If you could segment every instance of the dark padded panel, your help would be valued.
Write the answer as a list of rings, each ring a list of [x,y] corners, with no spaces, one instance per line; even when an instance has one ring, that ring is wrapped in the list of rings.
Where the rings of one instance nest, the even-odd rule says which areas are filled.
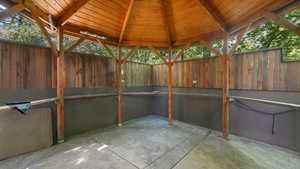
[[[300,113],[299,111],[283,115],[276,116],[275,130],[275,134],[272,136],[272,116],[268,116],[248,111],[238,108],[233,104],[230,105],[230,132],[232,134],[284,147],[300,152],[300,133],[299,135],[300,127]],[[184,122],[193,124],[221,131],[222,103],[221,98],[214,97],[190,96],[174,95],[174,118]],[[232,90],[231,95],[265,99],[300,104],[300,92],[261,91]],[[155,108],[154,112],[160,115],[167,116],[167,99],[166,95],[154,96]],[[173,91],[175,92],[215,94],[221,94],[221,90],[213,89],[180,88],[174,88]],[[265,104],[249,102],[245,102],[249,105],[253,106],[257,109],[263,110],[269,112],[276,112],[290,109],[288,108]],[[167,91],[167,87],[154,87],[152,90]]]
[[[115,96],[110,96],[106,97],[100,97],[84,99],[72,100],[65,100],[65,133],[66,137],[81,133],[95,129],[100,128],[111,126],[117,124],[117,101]],[[123,113],[123,121],[125,121],[144,116],[151,114],[153,111],[151,110],[153,106],[153,100],[151,96],[124,96]],[[115,88],[69,88],[65,90],[65,95],[94,94],[115,92]],[[152,91],[152,87],[132,87],[128,88],[125,88],[124,91],[129,91],[133,92],[140,91]]]
[[[56,89],[48,88],[50,89],[28,89],[24,90],[18,89],[0,89],[0,94],[1,92],[0,99],[0,104],[4,104],[8,102],[23,102],[49,98],[57,96],[56,95]],[[56,107],[54,103],[49,103],[45,104],[32,107],[33,108],[50,108],[51,110],[51,114],[53,134],[53,141],[55,144],[57,135],[56,133],[57,129],[56,131]]]
[[[275,133],[276,134],[272,135],[272,116],[269,116],[241,109],[233,104],[232,103],[230,108],[231,116],[230,114],[231,128],[231,133],[237,135],[265,142],[270,144],[277,145],[298,151],[300,151],[299,145],[300,147],[299,134],[300,128],[299,124],[300,118],[300,111],[279,115],[275,119]],[[232,90],[231,94],[236,96],[240,96],[272,100],[286,102],[291,103],[300,104],[300,92],[291,92],[269,91],[246,91]],[[258,103],[250,102],[244,102],[257,109],[262,110],[268,112],[276,112],[285,111],[291,108],[281,106]]]

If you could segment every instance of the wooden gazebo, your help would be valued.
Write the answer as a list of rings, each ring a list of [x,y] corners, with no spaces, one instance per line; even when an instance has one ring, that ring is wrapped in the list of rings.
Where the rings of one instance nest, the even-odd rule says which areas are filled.
[[[208,48],[218,56],[223,58],[223,136],[228,137],[229,91],[229,72],[230,68],[229,61],[242,37],[248,30],[269,20],[273,21],[300,35],[300,29],[296,26],[282,19],[281,15],[299,6],[298,0],[186,0],[2,0],[1,4],[10,8],[0,13],[0,19],[1,19],[19,12],[23,15],[33,20],[40,28],[51,48],[53,53],[56,57],[56,71],[52,73],[56,80],[53,85],[57,90],[57,95],[59,99],[57,106],[58,140],[64,141],[64,81],[65,77],[64,66],[64,52],[72,50],[79,44],[85,40],[93,41],[100,44],[116,62],[117,68],[118,110],[118,124],[122,125],[122,66],[128,58],[132,56],[137,49],[146,47],[150,49],[168,65],[168,118],[170,125],[172,122],[172,67],[174,63],[181,55],[185,49],[196,43],[199,43]],[[67,49],[64,49],[63,40],[64,35],[80,38],[79,40]],[[219,40],[223,40],[223,52],[219,51],[212,47],[212,42]],[[132,47],[131,52],[126,56],[122,57],[122,47]],[[50,38],[49,33],[57,33],[58,41],[58,46]],[[116,57],[107,45],[112,45],[118,47],[118,53]],[[228,38],[236,37],[235,43],[228,50]],[[169,56],[168,58],[161,56],[159,50],[168,50]],[[179,48],[178,53],[173,52],[175,48]]]

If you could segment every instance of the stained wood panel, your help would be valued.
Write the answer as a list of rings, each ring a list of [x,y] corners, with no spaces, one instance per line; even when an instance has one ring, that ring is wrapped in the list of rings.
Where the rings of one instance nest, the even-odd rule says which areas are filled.
[[[51,65],[52,61],[51,56],[51,51],[50,49],[35,47],[27,45],[17,44],[14,43],[0,42],[0,88],[13,89],[40,88],[51,88]]]
[[[152,84],[152,78],[151,80],[152,74],[152,66],[144,64],[129,62],[128,62],[123,66],[124,74],[125,87],[138,86],[151,86]]]
[[[274,49],[272,50],[267,50],[242,54],[234,55],[231,61],[230,85],[231,89],[260,90],[269,90],[292,91],[300,91],[300,62],[282,62],[282,49]],[[212,58],[210,59],[199,59],[190,61],[178,62],[174,65],[174,87],[212,88],[222,88],[222,81],[221,58]],[[155,65],[153,68],[153,85],[158,86],[167,86],[167,66],[163,65]],[[194,80],[197,83],[193,83]]]
[[[281,48],[256,52],[234,55],[231,61],[231,74],[230,86],[232,89],[263,90],[300,91],[300,62],[281,62],[282,52]],[[52,63],[51,49],[39,47],[8,42],[0,41],[0,89],[19,89],[42,88],[51,88],[52,81],[51,77]],[[114,86],[115,82],[115,64],[112,59],[104,57],[77,53],[68,53],[65,58],[66,70],[66,88],[101,87]],[[199,59],[190,61],[178,62],[173,66],[173,73],[174,87],[214,88],[222,88],[222,79],[221,58],[208,58],[206,59]],[[149,65],[129,62],[124,65],[124,74],[125,86],[167,86],[167,67],[164,65]]]
[[[50,49],[39,47],[8,42],[0,41],[0,89],[19,89],[42,88],[51,88],[52,81],[51,71],[52,73],[52,58]],[[114,61],[110,58],[92,55],[75,53],[67,53],[65,57],[66,79],[66,88],[82,88],[105,87],[112,87],[115,83],[115,73],[116,69]],[[151,86],[151,78],[152,66],[138,63],[127,62],[124,67],[125,86]]]

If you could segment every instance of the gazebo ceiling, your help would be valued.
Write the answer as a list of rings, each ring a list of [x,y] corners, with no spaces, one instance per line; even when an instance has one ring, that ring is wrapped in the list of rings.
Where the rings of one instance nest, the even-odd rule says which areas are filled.
[[[292,0],[32,0],[36,6],[40,8],[45,14],[53,16],[54,25],[64,25],[67,30],[79,33],[81,30],[103,36],[110,42],[127,46],[146,46],[165,47],[176,46],[202,39],[207,40],[213,40],[222,38],[227,34],[237,30],[249,23],[256,21],[264,16],[263,13],[267,10],[273,11],[294,1]]]

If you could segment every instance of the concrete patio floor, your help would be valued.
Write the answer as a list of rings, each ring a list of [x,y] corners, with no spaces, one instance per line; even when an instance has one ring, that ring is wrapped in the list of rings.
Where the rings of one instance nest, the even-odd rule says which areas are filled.
[[[97,130],[73,137],[68,139],[65,143],[53,146],[49,148],[0,161],[0,169],[103,169],[169,169],[173,168],[178,169],[278,169],[296,169],[300,168],[300,157],[298,153],[261,143],[233,136],[227,141],[219,137],[219,133],[211,131],[207,129],[177,121],[171,126],[168,125],[165,118],[158,116],[148,116],[138,119],[129,121],[121,127],[115,127]]]

